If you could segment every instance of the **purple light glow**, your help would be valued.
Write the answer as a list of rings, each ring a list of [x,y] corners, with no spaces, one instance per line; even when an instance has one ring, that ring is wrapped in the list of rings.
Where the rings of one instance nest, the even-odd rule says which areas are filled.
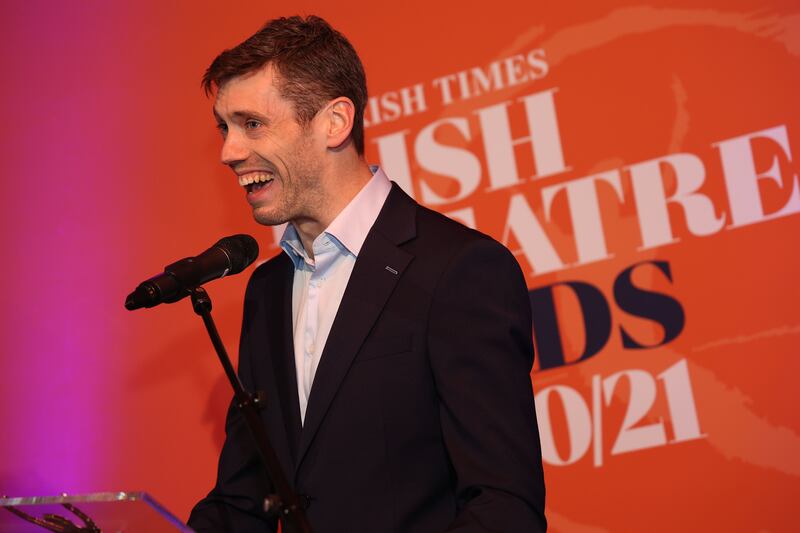
[[[12,103],[5,116],[14,129],[5,129],[3,142],[14,156],[3,159],[3,197],[9,205],[3,208],[7,250],[11,250],[4,278],[2,316],[5,344],[1,361],[2,381],[0,416],[6,431],[0,447],[0,494],[25,495],[96,491],[111,472],[114,448],[108,437],[115,398],[115,320],[120,317],[123,288],[118,281],[120,267],[110,263],[124,247],[114,236],[124,234],[122,222],[130,210],[126,204],[136,198],[124,184],[130,182],[119,168],[130,145],[118,135],[125,113],[114,113],[120,95],[113,92],[114,72],[127,67],[111,63],[95,50],[108,35],[106,12],[89,11],[89,6],[38,5],[34,2],[12,7],[15,11],[5,18],[5,35],[17,52],[6,71],[16,73],[4,90],[4,101]]]

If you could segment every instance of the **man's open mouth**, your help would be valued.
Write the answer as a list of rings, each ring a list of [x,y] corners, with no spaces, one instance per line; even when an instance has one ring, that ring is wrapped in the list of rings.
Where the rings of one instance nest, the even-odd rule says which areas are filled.
[[[246,189],[248,193],[257,192],[267,184],[273,181],[274,177],[272,173],[266,172],[251,172],[244,175],[239,176],[239,184]]]

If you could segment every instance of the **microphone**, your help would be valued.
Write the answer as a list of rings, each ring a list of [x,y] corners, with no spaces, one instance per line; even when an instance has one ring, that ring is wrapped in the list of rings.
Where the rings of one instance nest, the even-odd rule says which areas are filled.
[[[257,241],[250,235],[240,234],[223,238],[210,248],[197,256],[182,259],[165,267],[164,272],[144,281],[126,298],[125,307],[129,310],[153,307],[162,303],[173,303],[189,295],[189,291],[209,281],[242,271],[256,259],[259,251]]]

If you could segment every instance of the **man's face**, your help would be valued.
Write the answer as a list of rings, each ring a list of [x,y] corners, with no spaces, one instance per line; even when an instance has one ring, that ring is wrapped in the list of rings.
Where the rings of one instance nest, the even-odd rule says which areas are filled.
[[[214,113],[224,140],[221,156],[222,162],[227,165],[237,174],[239,184],[245,188],[247,200],[252,206],[255,219],[261,224],[274,225],[290,221],[301,222],[307,219],[313,220],[324,204],[320,182],[324,144],[314,132],[315,120],[305,127],[296,122],[294,107],[291,102],[283,98],[276,86],[274,69],[268,66],[258,71],[226,81],[218,91],[214,108]]]

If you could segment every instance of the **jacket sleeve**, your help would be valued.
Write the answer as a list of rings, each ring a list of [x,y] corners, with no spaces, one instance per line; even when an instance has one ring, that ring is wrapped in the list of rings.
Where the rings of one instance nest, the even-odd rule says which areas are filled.
[[[540,444],[530,374],[533,358],[531,310],[525,281],[516,259],[504,246],[487,238],[468,241],[453,257],[437,285],[429,320],[428,343],[431,363],[439,394],[442,430],[456,479],[458,514],[448,531],[464,533],[473,532],[533,533],[547,530],[544,512],[545,494]]]
[[[232,400],[226,419],[226,438],[220,455],[216,484],[209,494],[194,507],[187,524],[198,533],[264,533],[277,531],[277,520],[266,515],[263,510],[264,499],[271,491],[253,439],[242,416]],[[252,356],[249,349],[248,333],[256,302],[253,296],[253,284],[251,279],[246,296],[237,373],[245,389],[251,392],[255,390],[250,361]]]

